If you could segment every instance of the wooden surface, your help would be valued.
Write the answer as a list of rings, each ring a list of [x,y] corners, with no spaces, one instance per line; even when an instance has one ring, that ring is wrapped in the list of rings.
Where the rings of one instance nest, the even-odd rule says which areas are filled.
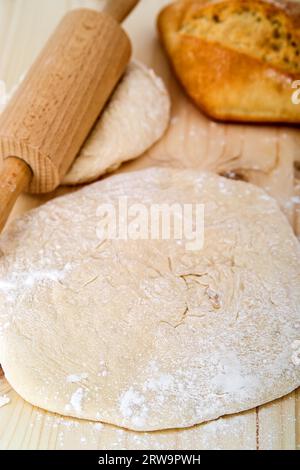
[[[173,98],[172,122],[169,129],[162,141],[156,145],[143,157],[122,167],[121,172],[152,165],[201,168],[242,177],[264,188],[276,198],[299,237],[300,233],[300,130],[281,127],[265,127],[215,124],[203,116],[186,98],[173,78],[157,40],[155,28],[155,15],[167,0],[142,0],[140,5],[126,23],[126,27],[134,42],[135,56],[151,66],[164,77]],[[10,403],[0,408],[0,448],[7,449],[214,449],[300,449],[300,392],[293,392],[289,396],[247,412],[224,418],[186,430],[145,433],[129,432],[110,426],[63,418],[40,410],[24,402],[10,387],[3,377],[0,381],[0,397],[4,395],[10,398]],[[91,6],[99,8],[103,2],[95,0],[0,0],[0,76],[11,87],[26,70],[59,18],[70,8],[78,6]],[[61,188],[49,196],[22,196],[17,205],[14,215],[41,204],[47,199],[65,193],[67,189]]]

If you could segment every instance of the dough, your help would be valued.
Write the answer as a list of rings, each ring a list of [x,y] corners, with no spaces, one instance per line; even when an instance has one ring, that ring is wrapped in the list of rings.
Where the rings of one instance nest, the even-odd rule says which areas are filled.
[[[121,163],[135,158],[141,155],[162,137],[168,125],[170,117],[170,99],[167,91],[161,79],[156,76],[152,70],[137,62],[133,62],[129,65],[125,75],[80,153],[62,183],[66,185],[74,185],[94,181],[102,175],[119,167]]]
[[[154,430],[185,427],[257,406],[287,394],[300,384],[299,342],[300,338],[300,252],[299,243],[275,201],[260,189],[244,182],[231,181],[212,174],[189,170],[153,169],[114,176],[53,201],[18,218],[9,227],[0,238],[0,361],[9,382],[24,399],[42,408],[65,415],[110,423],[135,430]],[[128,205],[141,201],[148,206],[152,203],[205,203],[205,243],[202,251],[188,251],[182,240],[155,240],[101,241],[96,235],[100,203],[118,203],[118,197],[128,195]]]
[[[169,95],[163,82],[153,71],[137,61],[133,61],[128,67],[124,76],[77,157],[61,183],[65,185],[76,185],[95,181],[102,175],[117,169],[122,163],[140,156],[160,139],[166,130],[170,119],[171,103]],[[0,80],[0,113],[4,108],[6,104],[19,85],[14,86],[11,93],[6,92],[5,83]]]

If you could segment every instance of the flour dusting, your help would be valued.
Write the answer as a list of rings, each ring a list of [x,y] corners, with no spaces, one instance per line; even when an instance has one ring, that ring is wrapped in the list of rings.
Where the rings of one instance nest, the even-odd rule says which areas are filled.
[[[168,390],[172,387],[174,383],[174,379],[172,375],[168,374],[162,374],[157,378],[151,378],[146,381],[144,385],[144,390],[161,391]]]
[[[24,288],[32,288],[36,284],[42,284],[48,282],[57,282],[62,281],[65,275],[65,270],[53,270],[42,270],[14,273],[12,275],[9,279],[0,281],[0,291],[6,294],[15,294],[15,296],[20,294]]]
[[[3,368],[12,379],[12,385],[25,396],[29,389],[32,402],[40,407],[76,417],[139,431],[149,431],[187,427],[258,406],[288,393],[300,384],[299,305],[300,247],[285,217],[273,199],[264,197],[264,191],[249,184],[223,179],[213,174],[190,170],[152,169],[117,175],[50,202],[12,222],[0,237],[0,356]],[[205,244],[201,252],[189,252],[173,240],[109,240],[99,245],[97,230],[99,204],[116,204],[125,193],[129,204],[183,204],[200,202],[205,204]],[[7,302],[8,294],[16,301]],[[25,370],[30,370],[27,383]]]
[[[130,418],[132,422],[136,427],[140,428],[144,424],[147,414],[148,409],[145,403],[145,397],[137,391],[135,391],[132,387],[122,395],[120,401],[120,409],[121,413],[124,418]]]
[[[67,376],[66,381],[69,383],[77,383],[83,381],[83,380],[88,378],[88,374],[86,373],[82,373],[80,374],[72,374]]]
[[[0,408],[8,404],[9,402],[10,404],[10,398],[8,396],[4,395],[2,396],[0,396]]]
[[[84,396],[84,392],[83,388],[78,388],[72,395],[70,400],[70,404],[71,406],[75,411],[78,414],[82,412],[82,403]]]

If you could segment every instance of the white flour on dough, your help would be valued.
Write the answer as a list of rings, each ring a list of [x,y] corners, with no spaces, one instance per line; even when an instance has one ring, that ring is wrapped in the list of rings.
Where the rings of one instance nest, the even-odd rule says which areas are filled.
[[[300,385],[299,349],[300,333],[300,248],[297,240],[275,201],[260,189],[244,182],[231,181],[212,174],[188,170],[154,169],[114,176],[44,205],[12,222],[0,239],[0,361],[9,382],[24,399],[42,408],[65,415],[105,422],[140,431],[185,427],[251,408],[283,396]],[[202,251],[187,251],[184,244],[174,240],[100,241],[95,234],[99,220],[97,211],[101,203],[118,204],[119,196],[128,196],[128,204],[144,202],[147,206],[154,203],[205,203],[205,242]]]
[[[91,134],[70,170],[63,180],[63,184],[72,185],[94,181],[105,173],[115,170],[124,162],[140,156],[162,137],[167,128],[170,118],[170,98],[163,82],[153,71],[142,64],[135,61],[129,65],[125,74]]]

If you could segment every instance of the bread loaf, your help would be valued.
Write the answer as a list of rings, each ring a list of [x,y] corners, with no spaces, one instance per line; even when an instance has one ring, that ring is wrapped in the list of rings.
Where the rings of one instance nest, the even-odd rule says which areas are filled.
[[[212,2],[201,0],[186,0],[177,2],[165,8],[159,15],[158,26],[161,38],[177,75],[189,95],[202,110],[217,120],[300,123],[300,105],[294,104],[292,98],[294,91],[293,82],[300,79],[300,21],[297,6],[285,3],[256,0],[232,0]]]

